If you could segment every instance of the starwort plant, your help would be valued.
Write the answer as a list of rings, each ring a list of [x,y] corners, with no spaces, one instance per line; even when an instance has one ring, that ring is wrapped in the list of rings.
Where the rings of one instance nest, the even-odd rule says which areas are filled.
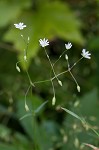
[[[44,48],[45,53],[51,67],[50,78],[50,79],[43,80],[39,81],[32,82],[32,81],[29,74],[27,69],[26,68],[26,73],[28,77],[29,81],[29,85],[30,84],[25,94],[25,107],[26,111],[29,111],[29,108],[27,104],[26,99],[28,93],[31,87],[34,86],[35,88],[36,84],[47,82],[51,82],[52,87],[53,91],[52,105],[55,105],[56,103],[56,96],[55,87],[53,81],[55,79],[56,79],[59,85],[62,86],[62,81],[59,80],[59,76],[60,76],[68,72],[69,72],[71,76],[76,84],[77,90],[79,93],[81,90],[80,85],[78,83],[71,70],[75,67],[74,66],[84,58],[89,59],[91,59],[91,53],[88,53],[90,52],[85,50],[87,49],[83,49],[81,55],[83,56],[80,59],[71,66],[70,65],[69,58],[67,54],[66,53],[66,52],[72,48],[72,44],[69,42],[66,44],[65,45],[66,50],[63,52],[55,62],[55,63],[52,64],[51,60],[47,52],[46,47],[47,45],[48,47],[50,43],[49,43],[48,39],[44,38],[45,39],[40,39],[39,42],[40,46]],[[67,66],[68,66],[67,70],[64,71],[59,73],[60,74],[56,74],[55,70],[54,69],[54,68],[56,64],[61,58],[65,53],[65,57],[65,58],[67,62]],[[28,60],[27,55],[27,53],[29,41],[29,36],[26,42],[24,38],[24,37],[21,33],[21,36],[23,39],[26,45],[26,49],[25,47],[24,52],[23,60],[17,62],[16,64],[16,68],[19,73],[21,70],[19,66],[17,65],[22,61],[24,61],[26,64]],[[23,30],[26,26],[25,24],[20,22],[19,24],[14,24],[16,28],[20,29],[18,30]],[[53,77],[52,75],[53,72]]]
[[[54,76],[55,74],[55,77],[57,80],[60,86],[62,86],[62,82],[60,81],[56,75],[56,73],[55,73],[53,64],[52,64],[49,56],[45,48],[45,46],[49,45],[48,39],[46,40],[45,41],[45,37],[42,41],[42,39],[39,40],[41,46],[44,47],[45,53],[47,57],[51,67],[51,71],[52,69]],[[55,92],[54,83],[53,85],[53,81],[54,80],[50,79],[52,85],[53,91],[52,105],[55,105],[56,99]],[[50,77],[51,79],[51,76]]]
[[[53,92],[53,96],[51,102],[52,100],[52,105],[53,107],[56,103],[56,95],[55,86],[53,81],[56,80],[59,85],[62,86],[63,84],[61,80],[59,78],[60,76],[66,74],[64,73],[69,73],[72,78],[74,81],[76,85],[77,91],[80,92],[81,90],[81,88],[78,82],[74,76],[72,72],[72,70],[75,66],[76,65],[84,58],[89,59],[91,59],[91,53],[85,49],[82,50],[81,54],[81,58],[76,61],[71,67],[69,60],[69,58],[66,52],[72,48],[72,43],[68,42],[69,43],[65,44],[65,50],[54,63],[52,63],[50,58],[46,49],[46,47],[50,45],[50,43],[48,39],[44,38],[45,39],[40,39],[39,42],[40,46],[44,49],[45,54],[48,60],[50,67],[51,67],[50,72],[50,78],[45,80],[36,81],[32,82],[28,71],[27,68],[25,69],[27,76],[29,80],[29,85],[26,92],[25,93],[25,102],[24,104],[26,112],[29,112],[27,111],[31,112],[24,115],[24,116],[20,118],[20,120],[26,118],[24,117],[32,116],[34,117],[36,113],[38,113],[39,110],[49,102],[47,101],[46,101],[41,105],[39,106],[37,110],[30,111],[29,107],[28,108],[27,99],[27,95],[31,87],[35,87],[37,83],[38,84],[46,82],[51,82]],[[21,72],[21,70],[19,66],[19,63],[22,61],[24,61],[25,65],[28,61],[27,52],[28,54],[28,47],[30,39],[29,36],[26,41],[22,33],[21,36],[26,45],[26,48],[24,49],[23,60],[21,60],[16,63],[16,68],[18,72]],[[67,69],[64,69],[66,70],[57,74],[56,73],[54,68],[57,63],[61,58],[63,56],[65,56],[65,59],[67,63]],[[99,136],[99,135],[85,120],[74,113],[62,107],[60,108],[62,109],[73,116],[80,120],[85,128],[87,127],[91,129],[95,133]],[[22,30],[26,27],[28,27],[25,24],[20,22],[19,24],[14,24],[17,29]],[[86,146],[90,146],[91,148],[90,144],[85,144]]]
[[[27,41],[25,40],[23,34],[21,34],[21,36],[26,45],[26,49],[25,47],[24,52],[23,60],[17,62],[16,64],[16,68],[18,72],[21,72],[21,70],[19,66],[17,65],[21,62],[24,61],[26,64],[27,60],[27,54],[28,46],[30,38],[28,37]],[[29,86],[25,94],[25,110],[28,111],[29,111],[29,108],[26,101],[26,97],[32,85],[33,87],[34,85],[32,81],[28,72],[27,68],[25,69],[26,71],[26,73],[29,80],[30,85]],[[14,24],[17,29],[22,30],[27,26],[25,25],[23,25],[25,24],[20,22],[19,24]]]

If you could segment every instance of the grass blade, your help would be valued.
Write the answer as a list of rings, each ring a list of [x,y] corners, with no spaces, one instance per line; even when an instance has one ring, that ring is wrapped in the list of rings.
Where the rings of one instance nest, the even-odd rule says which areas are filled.
[[[48,100],[46,101],[39,106],[34,112],[34,113],[38,113],[48,102]]]

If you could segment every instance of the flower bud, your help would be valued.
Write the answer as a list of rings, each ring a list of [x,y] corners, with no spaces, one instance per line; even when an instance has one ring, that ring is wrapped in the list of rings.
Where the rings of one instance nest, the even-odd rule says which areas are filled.
[[[67,61],[68,59],[68,55],[66,53],[65,58]]]
[[[29,111],[29,108],[27,104],[25,102],[25,110],[28,111]]]
[[[52,100],[52,105],[55,105],[56,100],[55,95]]]
[[[80,92],[80,86],[78,84],[77,87],[78,92]]]
[[[27,60],[27,58],[25,54],[24,59],[26,62]]]
[[[16,65],[16,68],[19,73],[20,71],[20,70],[19,66]]]
[[[30,40],[30,39],[28,36],[28,44]]]
[[[61,87],[62,85],[62,83],[59,79],[58,82]]]

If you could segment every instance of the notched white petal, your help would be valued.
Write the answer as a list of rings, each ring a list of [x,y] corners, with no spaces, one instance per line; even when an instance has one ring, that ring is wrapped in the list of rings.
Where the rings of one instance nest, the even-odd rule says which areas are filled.
[[[65,44],[65,47],[67,50],[71,48],[72,46],[72,44],[68,42],[69,43]]]
[[[21,23],[21,22],[17,24],[14,24],[15,27],[21,30],[25,28],[27,26],[23,24],[25,23]]]
[[[49,45],[49,43],[48,39],[44,39],[46,38],[42,39],[39,40],[40,46],[44,47]]]
[[[91,59],[91,53],[88,53],[90,52],[85,50],[87,49],[83,49],[81,54],[84,58]]]

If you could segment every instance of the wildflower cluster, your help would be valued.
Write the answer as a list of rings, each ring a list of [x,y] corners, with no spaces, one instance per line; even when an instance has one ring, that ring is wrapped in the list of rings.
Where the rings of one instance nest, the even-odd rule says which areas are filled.
[[[52,105],[55,105],[56,101],[56,96],[55,89],[53,81],[55,78],[60,86],[64,85],[63,84],[62,81],[59,80],[59,76],[60,76],[68,72],[69,72],[75,83],[77,88],[77,90],[79,93],[81,89],[79,84],[78,83],[71,70],[72,70],[72,67],[73,69],[75,65],[84,58],[89,59],[91,59],[91,53],[85,49],[82,50],[81,54],[81,58],[71,66],[70,67],[69,59],[68,55],[66,53],[68,50],[72,48],[72,44],[68,42],[69,43],[65,44],[65,46],[66,50],[61,54],[54,64],[52,64],[52,63],[46,49],[46,46],[50,45],[49,44],[49,43],[48,39],[44,38],[45,39],[40,39],[39,42],[40,46],[44,48],[46,56],[48,60],[51,67],[51,71],[52,71],[54,75],[53,78],[51,74],[50,79],[42,81],[38,81],[33,83],[31,79],[27,70],[26,71],[29,81],[30,84],[28,89],[25,95],[25,107],[26,111],[29,111],[29,108],[26,102],[26,98],[27,94],[28,93],[31,86],[35,86],[36,83],[47,82],[45,81],[51,82],[53,91]],[[68,69],[63,72],[62,72],[58,74],[55,73],[54,67],[55,65],[60,59],[65,53],[65,57],[68,67]],[[29,38],[28,36],[27,43],[26,42],[27,46],[25,47],[27,47],[24,51],[24,56],[23,58],[25,59],[21,60],[26,62],[24,63],[27,63],[27,51],[29,42]],[[25,23],[21,23],[21,22],[18,24],[14,24],[16,28],[18,28],[20,30],[24,29],[27,26],[23,24]],[[18,71],[19,73],[21,70],[18,65],[21,61],[17,62],[16,64],[16,68]],[[24,38],[22,34],[21,36],[23,39],[24,41]]]

